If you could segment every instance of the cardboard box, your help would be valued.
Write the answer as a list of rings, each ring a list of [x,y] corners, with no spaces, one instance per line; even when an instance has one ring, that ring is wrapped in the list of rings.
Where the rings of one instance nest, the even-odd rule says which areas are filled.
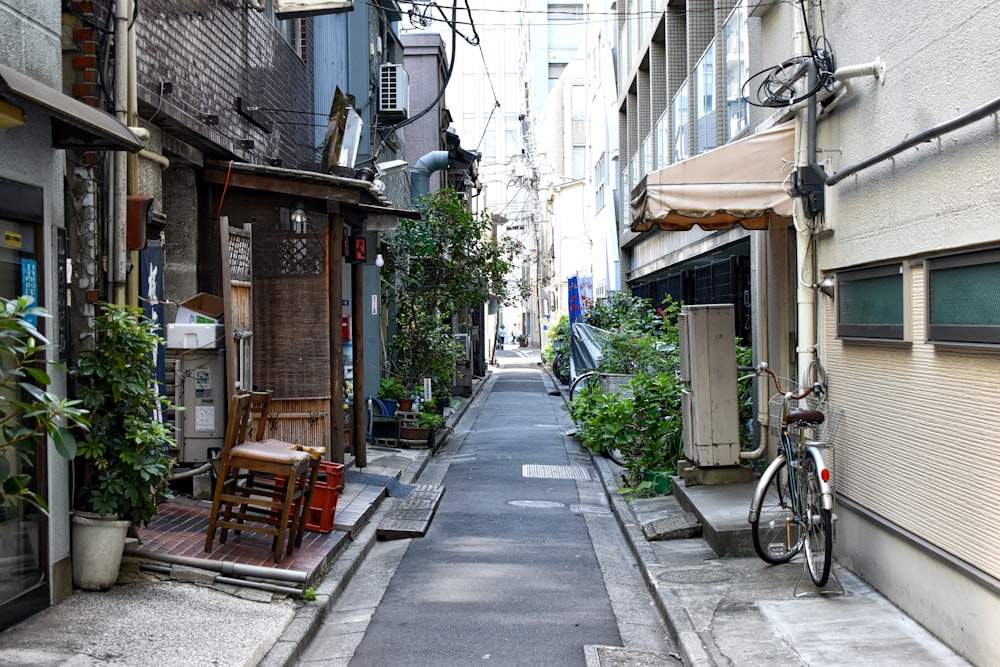
[[[179,303],[175,323],[180,324],[213,324],[221,322],[225,308],[223,298],[205,293],[199,293],[194,296]]]
[[[213,323],[205,324],[179,324],[175,323],[166,325],[166,347],[172,349],[217,349],[222,347],[225,331],[222,325]]]

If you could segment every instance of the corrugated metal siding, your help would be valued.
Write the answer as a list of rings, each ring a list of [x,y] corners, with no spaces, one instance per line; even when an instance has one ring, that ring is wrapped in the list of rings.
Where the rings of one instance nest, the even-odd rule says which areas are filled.
[[[831,388],[830,401],[846,408],[836,440],[836,491],[989,574],[1000,579],[1000,505],[997,501],[1000,474],[1000,353],[948,348],[924,343],[924,273],[917,268],[912,275],[913,345],[899,347],[844,343],[836,339],[834,306],[826,300],[826,363]]]

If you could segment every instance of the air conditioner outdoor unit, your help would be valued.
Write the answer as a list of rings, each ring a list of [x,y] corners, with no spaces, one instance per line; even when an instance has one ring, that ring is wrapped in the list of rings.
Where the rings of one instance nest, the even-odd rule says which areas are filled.
[[[390,120],[405,120],[408,116],[408,75],[401,64],[385,64],[380,67],[380,82],[378,114],[381,119]]]

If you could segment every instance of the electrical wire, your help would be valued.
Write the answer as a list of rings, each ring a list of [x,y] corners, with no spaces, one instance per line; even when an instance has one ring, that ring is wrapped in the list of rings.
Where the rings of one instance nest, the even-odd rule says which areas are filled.
[[[382,138],[377,148],[373,153],[371,160],[373,164],[376,163],[390,136],[398,130],[416,121],[431,111],[444,95],[454,70],[456,59],[456,49],[459,32],[454,24],[457,20],[458,6],[458,0],[453,0],[452,11],[452,42],[451,57],[444,81],[435,98],[420,112],[394,125],[380,130]],[[469,13],[470,24],[472,19],[468,1],[465,0],[466,9]],[[476,34],[476,41],[474,45],[478,45],[478,34]]]
[[[808,55],[792,57],[770,68],[758,72],[747,79],[741,88],[741,97],[753,106],[773,108],[787,107],[811,98],[825,88],[831,90],[834,84],[835,60],[828,40],[822,35],[813,39],[810,29],[804,0],[796,0],[800,10],[810,51]],[[815,83],[806,91],[796,95],[796,85],[808,74],[808,65],[810,61],[814,63],[817,75]],[[754,99],[748,94],[751,84],[758,79]],[[820,3],[821,26],[824,25],[822,3]]]

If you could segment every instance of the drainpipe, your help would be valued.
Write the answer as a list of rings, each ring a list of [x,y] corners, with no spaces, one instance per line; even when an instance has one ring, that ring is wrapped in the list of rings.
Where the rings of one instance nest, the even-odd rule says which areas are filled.
[[[427,195],[429,191],[429,181],[431,173],[442,170],[447,169],[449,162],[449,153],[445,151],[433,151],[422,156],[410,170],[411,174],[411,205],[415,205],[419,198]]]
[[[109,276],[109,293],[107,297],[111,302],[121,305],[125,304],[126,250],[126,198],[128,186],[128,152],[119,149],[114,155],[113,219],[108,239],[109,264],[106,268]],[[116,118],[125,126],[129,125],[127,101],[129,90],[129,79],[128,70],[129,48],[128,28],[130,9],[130,3],[120,0],[116,0],[114,11],[115,32],[114,39],[114,101]]]
[[[809,379],[804,376],[815,358],[816,332],[816,293],[812,288],[814,270],[811,249],[811,220],[806,216],[802,199],[796,197],[793,212],[793,222],[796,232],[796,264],[795,269],[797,328],[798,338],[796,350],[797,371],[800,376],[800,384],[807,384]],[[799,169],[814,169],[815,150],[816,102],[813,94],[804,110],[798,112],[797,138],[795,162]],[[798,26],[795,38],[796,53],[807,53],[811,46],[805,42],[805,17],[796,11]],[[811,58],[808,63],[809,73],[806,85],[810,89],[815,85],[816,77],[815,63]]]

